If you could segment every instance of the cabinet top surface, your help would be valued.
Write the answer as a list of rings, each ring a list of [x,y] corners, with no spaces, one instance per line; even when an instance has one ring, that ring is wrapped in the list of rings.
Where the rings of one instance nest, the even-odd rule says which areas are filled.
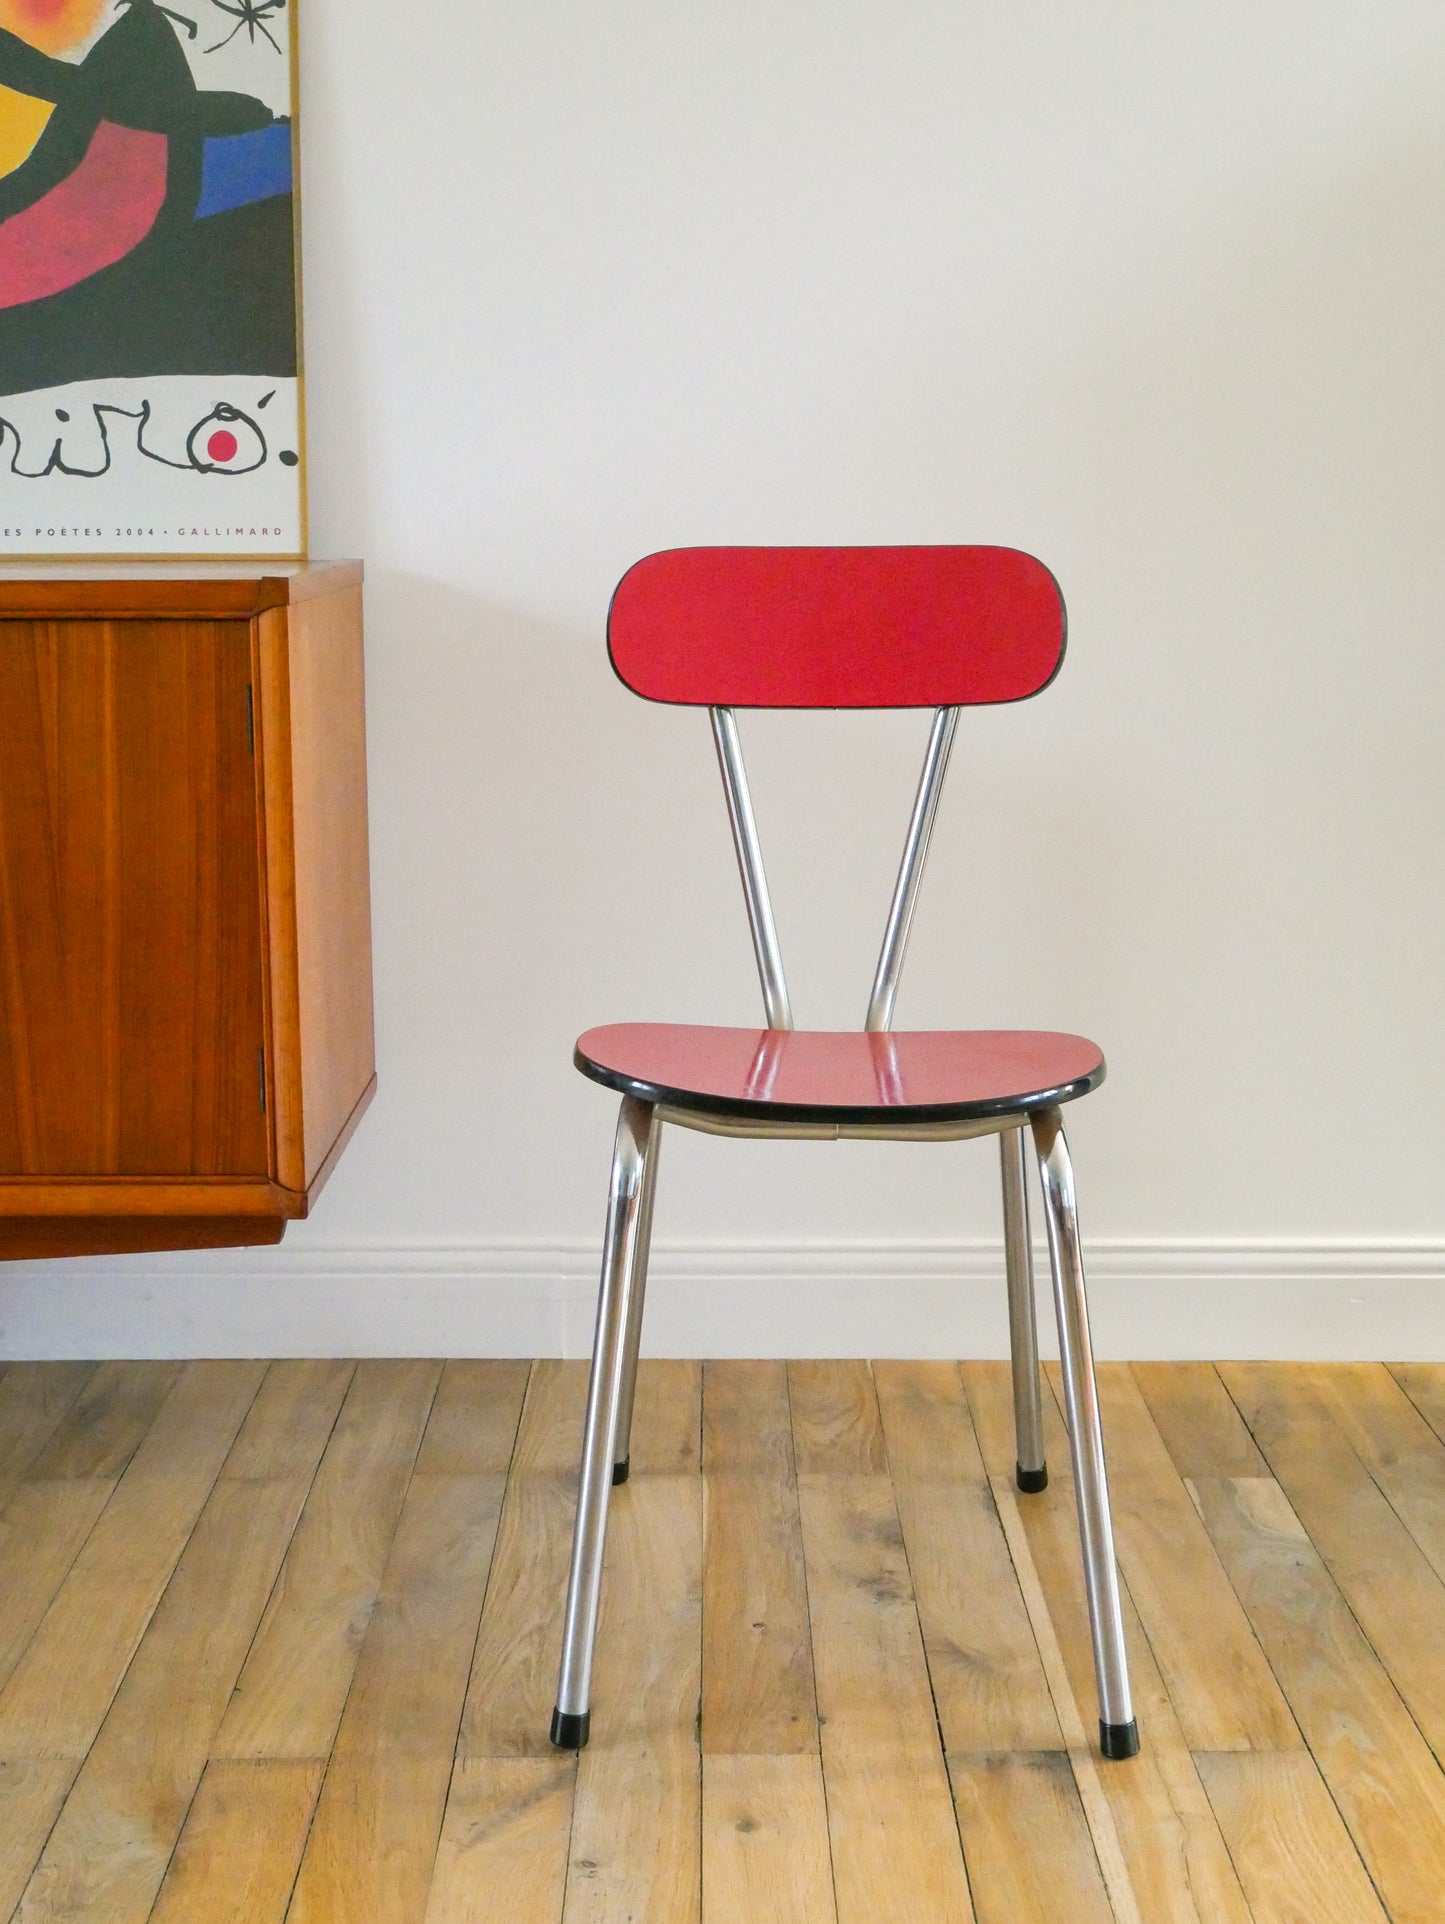
[[[316,561],[298,562],[138,562],[80,563],[0,562],[0,616],[162,615],[243,618],[360,584],[363,575],[360,561]]]

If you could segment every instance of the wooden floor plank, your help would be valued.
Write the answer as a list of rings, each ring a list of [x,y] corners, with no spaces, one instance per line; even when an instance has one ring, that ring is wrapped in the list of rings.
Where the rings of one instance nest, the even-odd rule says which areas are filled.
[[[127,1467],[113,1495],[0,1696],[0,1758],[82,1758],[100,1726],[260,1385],[265,1365],[237,1361],[187,1364]]]
[[[630,1474],[697,1475],[700,1465],[702,1365],[695,1361],[644,1359],[639,1363],[630,1448]]]
[[[1445,1442],[1445,1362],[1388,1364],[1391,1374],[1436,1434]]]
[[[453,1359],[446,1362],[415,1466],[417,1475],[473,1475],[506,1474],[516,1443],[518,1424],[531,1367],[526,1361]]]
[[[347,1701],[289,1913],[290,1924],[328,1924],[364,1918],[379,1924],[422,1924],[451,1776],[453,1754],[503,1494],[503,1477],[494,1475],[412,1476],[388,1566]],[[522,1381],[514,1382],[513,1426],[521,1400]]]
[[[901,1529],[887,1476],[813,1475],[799,1478],[838,1924],[910,1924],[921,1917],[949,1924],[974,1917],[944,1762],[934,1726],[932,1699]]]
[[[1120,1563],[1187,1744],[1194,1750],[1285,1749],[1302,1742],[1293,1718],[1128,1364],[1100,1364],[1096,1371],[1106,1443],[1116,1543]],[[1061,1409],[1062,1384],[1052,1366],[1047,1377]]]
[[[820,1760],[815,1753],[788,1755],[705,1755],[703,1761],[702,1924],[835,1924],[826,1804]]]
[[[1345,1364],[1310,1368],[1304,1373],[1313,1391],[1325,1401],[1333,1417],[1438,1576],[1445,1578],[1445,1446],[1388,1370],[1381,1364]]]
[[[205,1773],[151,1917],[150,1924],[283,1924],[324,1769],[320,1761],[212,1761]]]
[[[115,1479],[64,1478],[21,1482],[0,1517],[0,1553],[6,1578],[0,1586],[0,1686],[8,1679],[29,1644],[115,1489]]]
[[[980,1455],[957,1365],[945,1363],[878,1363],[875,1375],[893,1482],[943,1742],[948,1751],[1056,1750],[1063,1744],[1034,1637]]]
[[[0,1762],[0,1917],[10,1919],[62,1807],[79,1765],[72,1759],[37,1761]]]
[[[1098,1706],[1067,1441],[1051,1395],[1043,1408],[1051,1484],[1036,1496],[1015,1492],[1011,1378],[1007,1364],[969,1363],[962,1372],[979,1440],[1031,1613],[1090,1829],[1116,1915],[1143,1924],[1166,1918],[1173,1924],[1250,1924],[1247,1905],[1160,1673],[1126,1589],[1123,1600],[1125,1636],[1142,1747],[1139,1757],[1123,1762],[1104,1762],[1097,1753]]]
[[[440,1372],[439,1364],[421,1361],[367,1361],[358,1367],[212,1753],[220,1759],[323,1759],[329,1754],[381,1579],[400,1508]]]
[[[1051,1488],[1017,1493],[1008,1365],[644,1362],[639,1375],[631,1481],[613,1496],[590,1746],[578,1759],[548,1745],[587,1372],[583,1363],[316,1361],[9,1367],[0,1385],[0,1916],[29,1924],[462,1924],[499,1915],[512,1924],[890,1924],[893,1919],[1150,1924],[1439,1924],[1445,1778],[1425,1738],[1445,1734],[1445,1684],[1435,1678],[1445,1618],[1445,1366],[1133,1365],[1100,1369],[1142,1756],[1104,1763],[1057,1371],[1044,1407]]]
[[[1198,1756],[1197,1764],[1249,1899],[1256,1924],[1388,1924],[1388,1920],[1312,1757],[1298,1751],[1279,1755],[1230,1753]]]
[[[184,1365],[173,1361],[124,1362],[108,1361],[95,1368],[28,1473],[39,1480],[71,1477],[116,1479],[122,1474],[181,1375]]]
[[[350,1372],[332,1366],[307,1363],[271,1365],[70,1794],[16,1916],[27,1924],[141,1924],[148,1916],[204,1768],[210,1747],[305,1500]]]
[[[1132,1364],[1132,1372],[1181,1478],[1259,1476],[1268,1474],[1263,1458],[1211,1362],[1158,1362]]]
[[[1440,1867],[1445,1861],[1445,1777],[1279,1486],[1271,1479],[1197,1479],[1192,1484],[1208,1528],[1291,1704],[1305,1739],[1395,1924],[1426,1924],[1439,1918]]]
[[[528,1386],[512,1464],[513,1474],[560,1474],[574,1478],[578,1476],[589,1371],[587,1362],[546,1359],[536,1362]]]
[[[284,1481],[218,1481],[70,1793],[16,1914],[18,1924],[145,1924],[206,1763],[208,1751],[304,1500],[307,1480],[295,1477]]]
[[[1445,1667],[1440,1658],[1445,1636],[1445,1587],[1342,1431],[1307,1365],[1228,1363],[1220,1370],[1293,1510],[1437,1757],[1445,1759]]]
[[[4,1508],[22,1478],[26,1476],[80,1396],[96,1366],[80,1362],[19,1362],[9,1365],[0,1381],[0,1511]]]
[[[1115,1924],[1113,1915],[1068,1756],[1062,1752],[951,1754],[948,1761],[976,1911],[981,1924]]]
[[[555,1701],[566,1583],[576,1505],[576,1482],[586,1390],[586,1366],[539,1360],[529,1381],[507,1486],[459,1738],[459,1756],[550,1758],[549,1727]]]
[[[220,1475],[224,1480],[313,1478],[354,1375],[355,1363],[327,1358],[273,1361]]]
[[[705,1475],[705,1530],[703,1596],[704,1652],[701,1737],[704,1753],[786,1754],[817,1750],[818,1739],[800,1519],[792,1458],[786,1371],[782,1363],[720,1362],[708,1364],[704,1375]]]
[[[478,1924],[496,1912],[499,1892],[505,1892],[506,1924],[561,1924],[577,1764],[575,1757],[555,1752],[549,1757],[472,1758],[459,1760],[452,1779],[424,1924]]]
[[[696,1731],[701,1685],[702,1504],[698,1478],[651,1475],[621,1487],[614,1498],[594,1676],[591,1741],[579,1761],[564,1911],[565,1924],[697,1924],[700,1914],[700,1757]]]
[[[787,1366],[796,1467],[799,1475],[875,1475],[887,1473],[886,1448],[871,1369],[866,1361],[792,1361]]]
[[[705,1474],[728,1474],[772,1479],[781,1483],[795,1479],[787,1364],[780,1360],[722,1360],[706,1362],[703,1372],[702,1447],[701,1465]]]

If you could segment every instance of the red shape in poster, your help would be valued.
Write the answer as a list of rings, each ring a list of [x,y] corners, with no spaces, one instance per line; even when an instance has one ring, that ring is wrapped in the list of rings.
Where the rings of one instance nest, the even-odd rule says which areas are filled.
[[[96,129],[85,155],[70,176],[0,226],[0,309],[48,297],[74,285],[126,256],[151,230],[165,202],[168,144],[166,135],[125,128],[103,120]]]

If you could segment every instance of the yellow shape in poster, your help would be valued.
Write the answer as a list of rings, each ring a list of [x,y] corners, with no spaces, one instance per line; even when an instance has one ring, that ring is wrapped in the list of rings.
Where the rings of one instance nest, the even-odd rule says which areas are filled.
[[[0,178],[12,172],[31,154],[53,111],[53,105],[0,85]]]
[[[65,53],[87,39],[96,27],[106,0],[0,0],[0,25],[42,52],[53,55]]]

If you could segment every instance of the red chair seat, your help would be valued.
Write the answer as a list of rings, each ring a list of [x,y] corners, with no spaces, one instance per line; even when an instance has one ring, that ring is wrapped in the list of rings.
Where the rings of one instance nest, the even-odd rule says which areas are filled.
[[[1106,1074],[1103,1056],[1097,1045],[1076,1035],[1026,1031],[824,1032],[661,1024],[613,1024],[590,1030],[579,1038],[573,1060],[591,1079],[643,1101],[750,1120],[842,1124],[884,1120],[931,1122],[979,1120],[1067,1102],[1098,1086]]]

